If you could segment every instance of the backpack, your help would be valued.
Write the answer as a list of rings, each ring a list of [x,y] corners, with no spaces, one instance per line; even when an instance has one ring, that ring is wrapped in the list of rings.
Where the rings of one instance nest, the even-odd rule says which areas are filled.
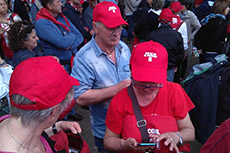
[[[202,45],[203,47],[205,43],[206,45],[208,41],[209,43],[209,36],[213,33],[209,33],[212,31],[216,31],[218,29],[222,22],[225,18],[223,15],[215,14],[212,13],[210,14],[203,19],[202,19],[201,23],[202,25],[195,35],[194,38],[194,44],[197,49],[202,49]],[[217,26],[212,27],[212,26],[209,22],[210,19],[215,18],[217,17],[221,17],[221,19]],[[206,30],[211,28],[209,27],[211,27],[213,28],[209,31]]]
[[[75,134],[74,134],[70,131],[63,132],[65,131],[61,130],[59,132],[55,134],[50,137],[44,132],[43,131],[42,135],[46,140],[50,146],[51,148],[54,153],[90,153],[90,150],[88,145],[84,139],[79,133]]]

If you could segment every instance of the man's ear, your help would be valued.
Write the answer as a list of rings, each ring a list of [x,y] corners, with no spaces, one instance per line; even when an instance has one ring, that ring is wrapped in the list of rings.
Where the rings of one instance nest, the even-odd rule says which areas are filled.
[[[53,4],[51,3],[47,3],[47,7],[49,10],[53,10],[52,9]]]
[[[98,25],[97,27],[96,22],[92,22],[93,29],[95,32],[96,34],[98,31]]]

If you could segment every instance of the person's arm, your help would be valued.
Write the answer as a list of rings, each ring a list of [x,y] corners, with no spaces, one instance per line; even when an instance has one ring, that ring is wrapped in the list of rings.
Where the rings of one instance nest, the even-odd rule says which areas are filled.
[[[186,22],[183,22],[181,26],[178,30],[178,32],[180,32],[183,39],[184,50],[188,49],[188,40],[187,29]]]
[[[55,134],[53,129],[56,129],[56,133],[57,132],[61,130],[66,131],[71,131],[71,132],[76,134],[77,133],[81,133],[82,131],[80,126],[78,122],[66,121],[56,121],[58,122],[54,123],[54,125],[46,129],[45,132],[49,135],[47,136],[51,136]]]
[[[187,143],[193,141],[195,138],[195,131],[191,121],[188,112],[186,116],[184,119],[178,120],[177,119],[177,123],[179,131],[177,132],[167,132],[159,135],[159,138],[158,136],[157,141],[161,141],[163,140],[164,145],[169,147],[170,151],[174,150],[178,153],[179,153],[178,147],[180,140],[180,136],[179,138],[178,134],[182,137],[183,143]]]
[[[71,47],[71,45],[75,43],[74,41],[76,40],[76,35],[74,33],[70,32],[67,33],[67,35],[63,35],[63,34],[57,26],[52,22],[48,20],[44,19],[40,19],[36,21],[35,26],[36,32],[39,38],[44,40],[50,43],[58,48],[63,49],[65,49]],[[60,28],[63,30],[61,26]],[[80,41],[79,44],[81,43]],[[83,41],[83,38],[82,39]]]
[[[134,9],[135,10],[138,6],[142,0],[130,0],[130,3],[131,5]]]
[[[70,25],[71,33],[75,34],[75,40],[74,40],[72,45],[71,43],[71,48],[73,49],[79,46],[84,40],[84,38],[80,31],[75,27],[69,19],[66,19],[69,21]]]
[[[129,150],[134,150],[137,145],[137,141],[133,138],[129,138],[125,140],[125,139],[120,138],[120,135],[115,133],[110,130],[111,129],[106,128],[106,132],[104,138],[104,147],[109,150],[112,151],[117,151],[115,152]]]
[[[131,80],[130,79],[126,79],[117,84],[116,85],[101,89],[90,89],[85,92],[76,99],[76,103],[79,105],[89,105],[98,103],[102,102],[111,98],[115,95],[121,90],[126,87],[127,87],[131,84]]]
[[[106,128],[106,132],[104,138],[104,145],[105,149],[109,150],[110,151],[120,152],[123,151],[134,150],[139,152],[143,152],[147,149],[152,148],[148,146],[146,147],[138,147],[138,145],[137,141],[133,138],[130,138],[132,137],[126,139],[120,138],[120,135],[113,132],[110,129]]]
[[[67,9],[63,11],[63,13],[66,17],[70,18],[69,19],[76,28],[80,31],[84,38],[87,38],[87,40],[91,39],[91,35],[88,31],[84,30],[86,29],[82,26],[80,16],[76,13],[75,13],[68,9]]]
[[[192,12],[190,12],[191,14],[192,19],[191,17],[192,21],[191,23],[192,25],[192,30],[193,30],[189,38],[189,40],[193,40],[195,35],[199,29],[200,29],[201,25],[196,15]]]
[[[92,29],[93,29],[92,24],[92,15],[90,15],[91,11],[89,10],[92,9],[88,6],[90,8],[86,8],[86,9],[83,14],[82,21],[83,19],[83,26],[88,27],[89,31]]]
[[[195,139],[195,131],[190,118],[189,114],[187,114],[185,118],[180,120],[177,120],[178,130],[179,128],[179,134],[182,136],[184,143],[191,142]],[[179,137],[177,136],[178,139],[176,140],[179,140]]]

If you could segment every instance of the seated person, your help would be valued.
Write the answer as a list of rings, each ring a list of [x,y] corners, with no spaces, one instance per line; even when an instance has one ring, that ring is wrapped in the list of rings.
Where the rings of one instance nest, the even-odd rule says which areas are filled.
[[[9,65],[0,57],[0,93],[1,91],[0,96],[0,116],[7,114],[9,111],[9,83],[11,75],[13,71],[11,66]]]
[[[147,122],[146,125],[148,138],[148,142],[160,142],[160,150],[154,150],[158,153],[163,153],[174,151],[178,153],[181,151],[189,151],[190,149],[188,142],[194,141],[195,135],[194,128],[192,124],[188,112],[195,107],[192,102],[179,84],[166,81],[167,75],[168,55],[166,50],[160,43],[149,41],[136,45],[133,50],[130,61],[132,78],[132,85],[128,89],[133,89],[133,94],[136,96],[138,105],[143,115],[144,120]],[[138,143],[142,142],[142,138],[137,124],[137,120],[133,109],[132,102],[127,92],[127,87],[115,95],[109,106],[106,118],[106,131],[104,141],[105,148],[110,151],[131,153],[140,152],[145,152],[146,149],[155,149],[149,146],[146,147],[138,146]]]
[[[51,126],[56,122],[59,116],[65,108],[73,102],[74,94],[73,86],[79,85],[79,82],[74,78],[68,75],[68,74],[55,58],[49,56],[45,57],[39,57],[29,58],[18,65],[12,74],[9,89],[9,93],[11,105],[9,115],[7,115],[0,117],[0,136],[5,139],[0,144],[0,152],[3,153],[5,152],[20,153],[30,152],[49,153],[53,152],[50,146],[41,134],[42,134],[45,129],[50,137],[52,134]],[[62,130],[69,130],[74,133],[81,132],[81,128],[77,122],[60,121],[56,123],[57,131]]]
[[[14,51],[13,60],[13,66],[15,67],[24,60],[25,60],[30,57],[44,56],[43,55],[45,54],[39,49],[38,44],[38,39],[39,39],[36,34],[34,25],[31,24],[31,23],[24,21],[18,21],[20,22],[15,22],[11,27],[10,31],[8,32],[8,36],[10,48]]]

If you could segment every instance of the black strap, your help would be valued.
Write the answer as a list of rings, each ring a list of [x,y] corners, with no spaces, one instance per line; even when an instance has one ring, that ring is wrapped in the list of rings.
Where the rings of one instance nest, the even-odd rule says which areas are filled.
[[[129,96],[132,102],[134,112],[136,117],[137,123],[137,125],[140,131],[142,138],[142,142],[149,142],[149,137],[147,131],[147,126],[146,128],[147,123],[145,119],[144,119],[139,105],[135,94],[133,90],[133,88],[131,84],[127,89],[128,93]]]
[[[178,31],[181,26],[184,22],[185,21],[181,21],[179,25],[177,26],[175,30]]]

